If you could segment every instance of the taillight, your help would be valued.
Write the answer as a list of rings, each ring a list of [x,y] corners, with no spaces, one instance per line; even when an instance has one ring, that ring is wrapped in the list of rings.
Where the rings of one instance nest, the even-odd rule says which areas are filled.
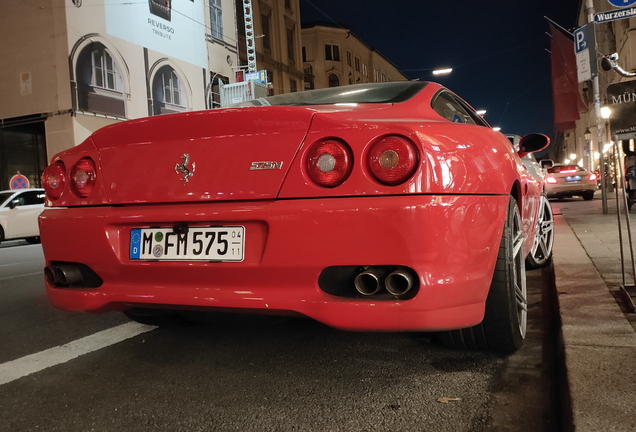
[[[343,183],[348,177],[351,171],[353,162],[353,157],[350,149],[344,142],[334,139],[327,139],[316,143],[309,149],[306,159],[306,166],[308,174],[312,181],[321,186],[330,188],[335,187]]]
[[[377,180],[384,184],[393,186],[403,183],[413,175],[416,170],[419,158],[417,149],[414,143],[404,137],[396,136],[387,136],[372,145],[368,157],[370,171],[375,176]]]
[[[551,176],[547,176],[546,178],[545,176],[545,182],[549,184],[557,184],[557,180],[556,178]]]
[[[72,169],[70,175],[71,188],[77,195],[83,198],[88,197],[92,190],[95,183],[96,175],[96,168],[92,159],[88,158],[84,158],[77,162]]]
[[[66,170],[62,161],[58,161],[53,164],[46,167],[42,176],[42,182],[47,196],[52,200],[56,200],[61,196],[66,180]]]
[[[597,179],[597,175],[595,173],[591,173],[589,177],[589,181],[596,181]]]

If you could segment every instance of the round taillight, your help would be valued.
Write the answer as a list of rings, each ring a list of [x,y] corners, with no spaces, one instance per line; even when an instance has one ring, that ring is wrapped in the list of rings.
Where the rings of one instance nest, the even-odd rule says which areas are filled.
[[[96,176],[96,168],[92,159],[84,158],[75,164],[71,171],[70,176],[71,187],[76,194],[81,197],[84,198],[88,197],[94,187]]]
[[[556,178],[551,176],[549,176],[545,178],[545,182],[549,184],[557,184],[558,182]]]
[[[373,144],[369,152],[369,168],[371,172],[378,181],[384,184],[392,186],[400,184],[411,178],[416,170],[419,158],[417,149],[414,143],[404,137],[396,136],[387,136]]]
[[[57,160],[54,164],[47,166],[42,175],[42,181],[47,197],[52,200],[56,200],[61,196],[66,180],[66,170],[63,162]]]
[[[353,159],[351,151],[345,143],[334,139],[326,139],[315,144],[309,149],[306,159],[306,166],[308,174],[312,181],[321,186],[330,188],[335,187],[343,183],[348,177],[352,168]]]

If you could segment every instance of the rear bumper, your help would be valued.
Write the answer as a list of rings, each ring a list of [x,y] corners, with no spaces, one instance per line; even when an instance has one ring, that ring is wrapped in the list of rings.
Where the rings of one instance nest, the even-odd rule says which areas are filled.
[[[259,310],[265,313],[299,313],[334,327],[353,330],[420,331],[464,328],[481,322],[495,264],[509,196],[434,196],[420,195],[247,202],[62,208],[46,209],[40,218],[40,230],[47,266],[53,261],[78,262],[89,266],[104,282],[99,288],[58,288],[46,282],[47,293],[54,307],[66,310],[98,313],[135,307],[160,307],[174,309],[218,309]],[[134,261],[128,258],[131,228],[150,226],[172,226],[176,221],[191,224],[245,225],[245,259],[241,262],[162,262]],[[331,266],[360,266],[364,265],[397,265],[410,267],[418,274],[420,288],[416,296],[408,300],[377,300],[372,297],[348,298],[330,295],[319,288],[318,279],[324,268]]]

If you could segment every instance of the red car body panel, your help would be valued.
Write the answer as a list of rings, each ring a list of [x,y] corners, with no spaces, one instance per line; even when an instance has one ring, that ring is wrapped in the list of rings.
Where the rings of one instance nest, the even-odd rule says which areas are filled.
[[[410,100],[396,104],[363,104],[356,106],[281,106],[225,109],[141,119],[103,128],[81,145],[56,155],[52,162],[62,161],[68,171],[80,158],[91,157],[97,165],[94,191],[85,199],[72,194],[68,183],[59,199],[46,201],[49,207],[40,217],[40,233],[47,263],[76,262],[89,266],[104,282],[97,288],[59,287],[47,280],[46,285],[51,304],[61,309],[97,313],[139,307],[186,309],[260,310],[265,313],[298,313],[341,329],[401,331],[458,329],[477,324],[482,320],[497,255],[510,195],[516,196],[521,211],[527,254],[532,246],[540,185],[529,175],[505,136],[484,126],[451,123],[438,115],[430,106],[430,99],[443,88],[431,83]],[[180,221],[191,226],[240,225],[245,227],[245,259],[241,262],[157,262],[129,259],[131,229],[153,226],[171,226]],[[322,271],[329,266],[383,266],[407,266],[416,272],[420,290],[409,300],[340,297],[321,290],[318,280]],[[409,138],[420,151],[416,173],[402,185],[388,186],[377,181],[369,171],[367,151],[373,143],[391,134]],[[346,182],[334,188],[319,187],[307,178],[305,156],[310,145],[328,137],[346,142],[353,152],[354,166]],[[174,167],[187,152],[195,164],[193,176],[184,182]],[[250,170],[251,163],[263,161],[282,163],[282,169]]]

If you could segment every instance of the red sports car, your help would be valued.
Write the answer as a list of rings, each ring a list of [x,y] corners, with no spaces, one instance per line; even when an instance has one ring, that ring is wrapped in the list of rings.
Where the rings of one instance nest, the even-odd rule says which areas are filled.
[[[40,232],[46,260],[46,290],[53,305],[63,310],[92,312],[121,311],[139,322],[156,323],[189,310],[230,311],[307,316],[339,329],[373,331],[438,331],[446,342],[454,346],[512,352],[522,346],[526,325],[525,259],[533,246],[541,193],[540,184],[526,170],[519,157],[544,148],[550,141],[538,133],[521,138],[517,153],[505,135],[495,131],[464,101],[441,85],[419,81],[356,85],[279,95],[228,108],[131,120],[101,129],[78,146],[56,155],[43,174],[48,207],[40,217]]]

